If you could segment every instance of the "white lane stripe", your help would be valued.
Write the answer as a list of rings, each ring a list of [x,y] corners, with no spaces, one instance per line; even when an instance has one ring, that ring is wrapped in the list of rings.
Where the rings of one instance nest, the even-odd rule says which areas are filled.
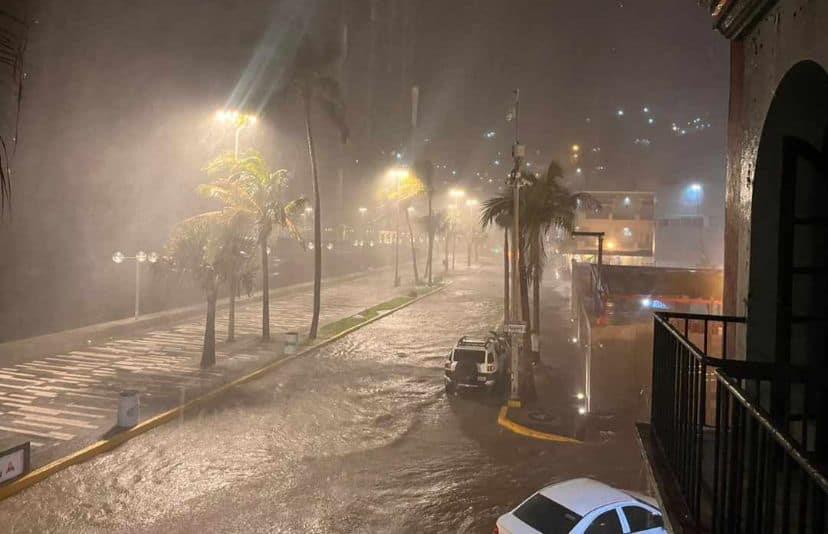
[[[68,426],[89,429],[94,429],[98,427],[83,421],[58,417],[54,417],[39,415],[35,415],[30,413],[20,412],[9,412],[9,415],[14,415],[35,421],[41,421],[47,423],[53,423],[60,426]]]
[[[76,437],[72,434],[71,434],[54,431],[47,433],[40,432],[27,429],[22,429],[5,426],[0,426],[0,430],[4,430],[10,432],[27,435],[33,435],[35,436],[66,441]]]
[[[13,406],[25,412],[30,412],[53,416],[66,415],[95,418],[101,418],[105,416],[101,415],[85,413],[68,410],[23,405],[3,400],[2,405]]]

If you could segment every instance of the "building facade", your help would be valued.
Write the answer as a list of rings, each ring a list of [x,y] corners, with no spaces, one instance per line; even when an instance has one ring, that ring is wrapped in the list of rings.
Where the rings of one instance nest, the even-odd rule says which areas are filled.
[[[825,299],[814,296],[828,294],[826,283],[826,221],[818,205],[818,198],[825,198],[826,183],[813,159],[824,161],[828,123],[828,2],[808,0],[722,0],[706,2],[718,30],[731,41],[731,75],[725,244],[725,311],[748,317],[748,357],[767,360],[784,359],[805,363],[806,354],[821,354],[825,365]]]
[[[577,209],[574,224],[576,231],[589,232],[603,232],[603,262],[608,264],[627,265],[652,265],[655,247],[655,194],[651,192],[631,191],[584,191],[600,203],[600,208],[596,210],[581,208]],[[573,254],[580,259],[597,256],[598,240],[593,237],[575,237]]]

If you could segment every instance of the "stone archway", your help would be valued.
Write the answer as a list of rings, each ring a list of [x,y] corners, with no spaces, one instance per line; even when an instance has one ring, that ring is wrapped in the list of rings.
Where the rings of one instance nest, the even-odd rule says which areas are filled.
[[[750,359],[825,366],[828,301],[828,274],[825,269],[828,262],[828,175],[825,167],[828,157],[828,75],[820,65],[812,61],[801,61],[788,71],[777,88],[765,120],[758,148],[752,195],[748,311],[747,354]]]

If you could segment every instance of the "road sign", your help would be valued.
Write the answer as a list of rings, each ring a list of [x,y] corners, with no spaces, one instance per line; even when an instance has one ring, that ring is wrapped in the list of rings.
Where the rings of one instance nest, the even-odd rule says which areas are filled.
[[[526,323],[520,322],[513,322],[511,323],[505,323],[504,328],[505,332],[511,334],[526,334]]]
[[[26,442],[22,444],[11,448],[5,451],[0,452],[0,484],[5,483],[18,478],[26,474],[30,468],[30,443]]]

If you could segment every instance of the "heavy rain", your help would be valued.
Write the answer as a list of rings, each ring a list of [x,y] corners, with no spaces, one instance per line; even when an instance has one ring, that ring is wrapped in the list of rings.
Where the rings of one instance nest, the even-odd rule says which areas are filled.
[[[820,201],[828,192],[828,42],[826,5],[799,0],[599,0],[588,2],[521,0],[173,0],[0,0],[0,532],[440,532],[485,533],[828,532],[827,331],[824,327],[828,230]]]

